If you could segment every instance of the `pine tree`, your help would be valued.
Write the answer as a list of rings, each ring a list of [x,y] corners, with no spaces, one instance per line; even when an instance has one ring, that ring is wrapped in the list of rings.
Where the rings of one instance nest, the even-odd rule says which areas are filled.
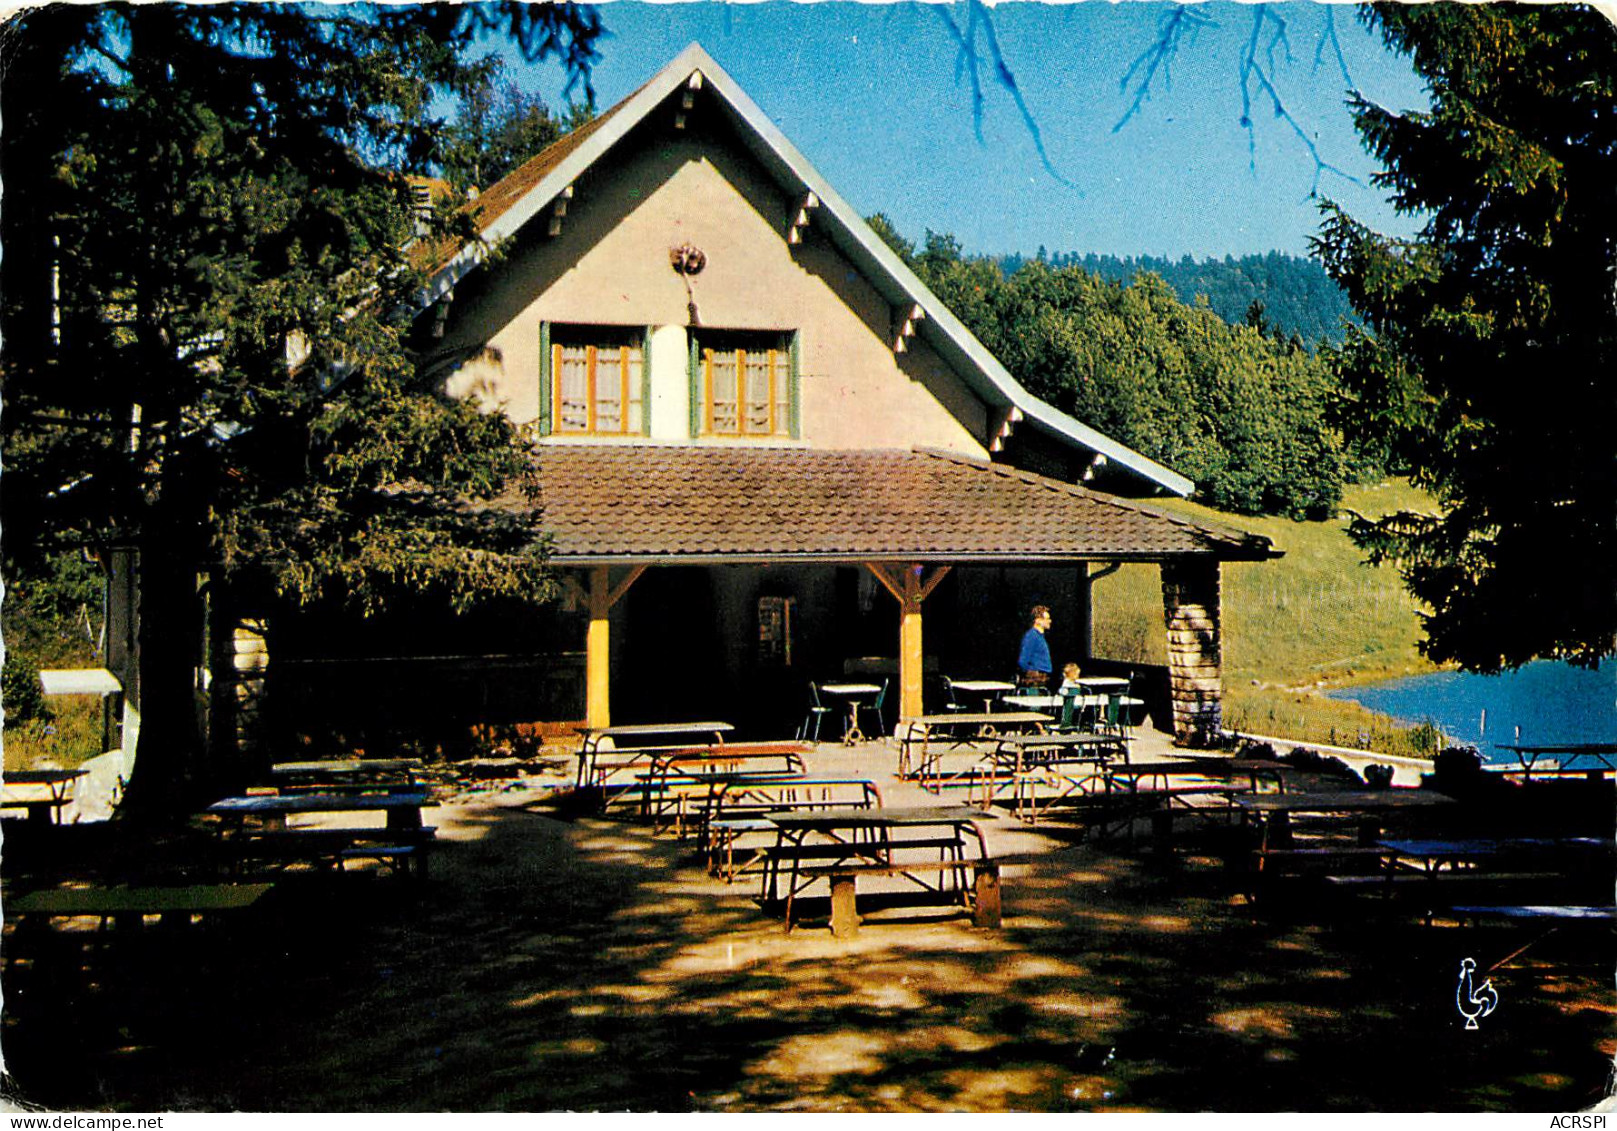
[[[406,173],[426,171],[438,156],[434,98],[466,90],[478,72],[462,55],[488,29],[515,37],[533,60],[552,54],[587,70],[598,30],[593,11],[572,6],[362,7],[137,4],[35,8],[5,25],[0,170],[5,186],[0,302],[3,360],[6,554],[12,558],[63,544],[140,548],[142,728],[131,803],[183,807],[183,784],[199,766],[193,670],[202,633],[199,576],[241,592],[373,607],[387,589],[403,586],[464,605],[493,593],[543,597],[552,583],[532,531],[461,504],[511,488],[529,465],[509,422],[440,397],[417,381],[398,313],[419,285],[408,251],[417,221]]]
[[[1617,311],[1613,289],[1617,250],[1617,32],[1601,15],[1574,5],[1378,5],[1366,15],[1391,47],[1409,54],[1431,90],[1431,111],[1396,113],[1360,99],[1352,104],[1357,128],[1386,169],[1376,178],[1402,212],[1428,217],[1418,238],[1407,242],[1380,236],[1329,204],[1316,249],[1364,318],[1369,331],[1350,336],[1341,371],[1351,397],[1342,418],[1363,442],[1383,445],[1389,459],[1438,497],[1439,514],[1400,514],[1354,527],[1375,560],[1396,560],[1411,592],[1429,605],[1424,646],[1431,658],[1486,672],[1548,656],[1592,664],[1617,645],[1617,448],[1616,433]]]

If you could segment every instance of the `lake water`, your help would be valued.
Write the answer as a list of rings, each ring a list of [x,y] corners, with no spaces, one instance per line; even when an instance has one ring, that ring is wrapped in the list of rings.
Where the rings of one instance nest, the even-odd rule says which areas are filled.
[[[1517,727],[1522,744],[1617,742],[1617,660],[1608,659],[1593,671],[1551,661],[1534,661],[1515,671],[1493,676],[1459,672],[1441,672],[1333,691],[1331,697],[1353,700],[1371,709],[1414,725],[1430,720],[1455,742],[1476,745],[1490,761],[1510,759],[1510,755],[1495,749],[1495,743],[1517,743]]]

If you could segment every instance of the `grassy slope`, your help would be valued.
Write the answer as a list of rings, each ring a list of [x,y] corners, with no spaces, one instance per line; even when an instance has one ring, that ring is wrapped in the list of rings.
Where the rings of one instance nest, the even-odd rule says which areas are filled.
[[[1366,747],[1386,753],[1429,753],[1427,735],[1402,728],[1354,704],[1325,699],[1320,688],[1434,670],[1415,648],[1420,635],[1417,607],[1391,567],[1371,568],[1345,534],[1346,519],[1315,523],[1227,515],[1193,503],[1158,500],[1160,508],[1268,536],[1286,555],[1275,562],[1227,564],[1223,574],[1224,659],[1228,699],[1225,722],[1233,728],[1307,741]],[[1095,647],[1098,655],[1165,663],[1158,570],[1152,566],[1129,566],[1097,583],[1095,594]],[[1430,509],[1430,499],[1399,480],[1378,486],[1350,488],[1342,507],[1375,517],[1399,509]]]
[[[100,753],[102,709],[99,696],[57,696],[46,699],[53,716],[48,722],[32,721],[5,729],[0,739],[3,744],[3,766],[6,771],[46,766],[72,767]],[[8,606],[1,620],[8,654],[24,655],[42,669],[99,667],[103,662],[86,633],[76,625],[45,625],[24,619]]]

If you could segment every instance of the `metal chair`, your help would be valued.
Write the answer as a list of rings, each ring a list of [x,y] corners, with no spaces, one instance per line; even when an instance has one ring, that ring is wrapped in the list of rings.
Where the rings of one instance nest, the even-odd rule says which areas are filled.
[[[970,705],[960,703],[957,698],[953,680],[946,676],[941,677],[946,696],[945,709],[950,712],[956,712],[968,710]]]
[[[1128,708],[1123,701],[1127,696],[1127,688],[1123,691],[1108,693],[1098,729],[1100,733],[1112,735],[1119,739],[1121,750],[1126,761],[1128,756],[1128,745],[1131,739],[1131,722]]]
[[[1059,692],[1062,698],[1059,720],[1055,728],[1058,732],[1068,732],[1082,729],[1082,718],[1078,715],[1077,700],[1081,693],[1080,689],[1075,687],[1071,689],[1064,689]]]
[[[811,703],[807,713],[795,736],[797,741],[818,742],[821,727],[825,717],[831,710],[821,702],[818,685],[811,680],[808,684]]]
[[[874,734],[879,737],[885,737],[887,733],[882,713],[891,677],[884,677],[880,690],[871,705],[874,715]]]

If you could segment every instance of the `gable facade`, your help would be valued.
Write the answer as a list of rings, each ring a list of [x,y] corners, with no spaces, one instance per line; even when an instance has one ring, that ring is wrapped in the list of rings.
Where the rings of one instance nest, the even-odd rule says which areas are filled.
[[[577,181],[564,216],[531,225],[502,248],[497,267],[458,285],[440,351],[457,362],[443,377],[445,389],[502,410],[551,441],[791,444],[823,449],[931,448],[988,457],[990,411],[926,342],[906,337],[903,352],[895,351],[895,309],[840,251],[810,226],[790,242],[800,202],[792,202],[718,121],[709,129],[651,119]],[[626,422],[608,413],[611,430],[567,431],[558,350],[596,340],[629,350],[629,400],[641,402]],[[773,353],[773,422],[758,434],[736,435],[716,425],[709,352]],[[694,248],[704,259],[700,273],[685,275],[671,267],[672,251]]]

